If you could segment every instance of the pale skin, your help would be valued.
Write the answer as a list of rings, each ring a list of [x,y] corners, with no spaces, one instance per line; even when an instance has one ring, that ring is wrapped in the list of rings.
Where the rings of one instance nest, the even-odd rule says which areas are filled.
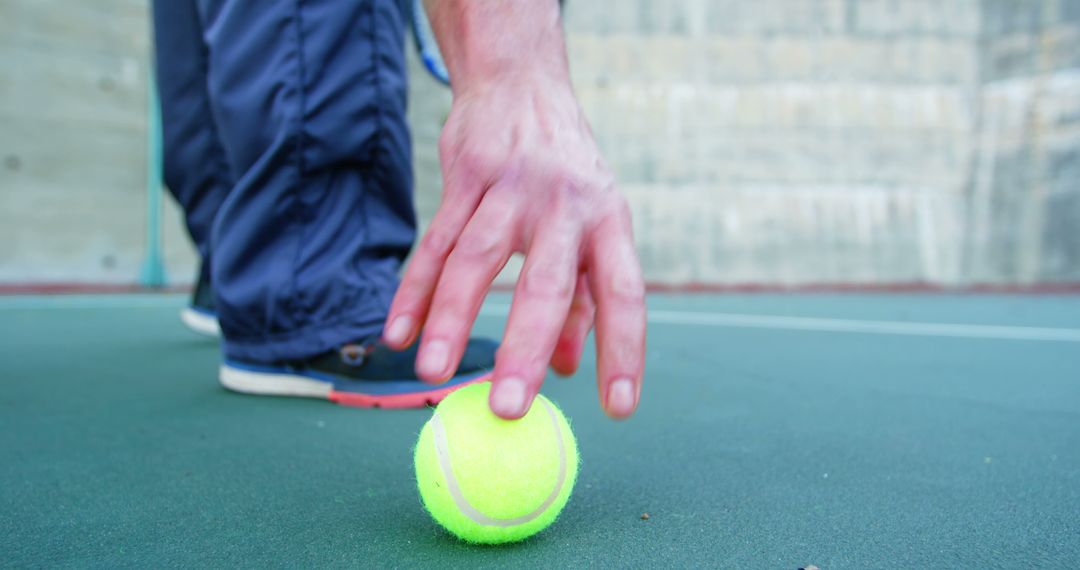
[[[452,80],[453,105],[439,142],[444,198],[415,251],[390,310],[382,340],[391,348],[404,349],[420,338],[416,371],[423,381],[437,383],[449,380],[459,362],[483,300],[493,280],[514,252],[526,255],[515,290],[505,334],[497,355],[489,404],[494,413],[509,420],[524,416],[542,385],[548,366],[564,376],[576,372],[589,331],[596,326],[598,396],[602,407],[611,418],[628,418],[638,405],[644,365],[645,329],[644,284],[634,247],[628,206],[600,152],[571,86],[557,0],[426,0],[425,5]]]

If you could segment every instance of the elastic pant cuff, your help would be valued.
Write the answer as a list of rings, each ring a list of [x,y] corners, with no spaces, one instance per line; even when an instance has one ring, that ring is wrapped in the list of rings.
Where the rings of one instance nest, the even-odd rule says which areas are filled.
[[[287,333],[256,338],[245,338],[237,339],[226,336],[223,343],[223,350],[226,358],[247,362],[267,364],[305,360],[328,351],[336,349],[345,344],[365,340],[381,333],[385,320],[385,315],[379,315],[372,319],[371,313],[346,316],[335,322],[313,324]]]

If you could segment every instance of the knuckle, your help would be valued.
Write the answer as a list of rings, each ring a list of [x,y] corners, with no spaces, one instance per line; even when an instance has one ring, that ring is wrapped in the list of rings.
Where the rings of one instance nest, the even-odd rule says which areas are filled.
[[[522,276],[524,291],[531,296],[543,299],[559,299],[569,297],[573,294],[576,276],[567,271],[560,265],[545,262],[533,265]]]
[[[554,187],[559,188],[573,195],[585,193],[586,189],[594,185],[589,176],[583,175],[571,168],[567,168],[556,165],[552,170],[550,184]]]
[[[525,377],[526,382],[541,383],[551,355],[544,356],[531,339],[525,341],[508,336],[496,351],[496,361],[502,363]]]
[[[431,314],[425,323],[424,332],[433,338],[448,339],[456,339],[463,336],[462,323],[466,321],[466,316],[463,311],[456,309],[453,303],[445,303],[433,308]]]
[[[552,164],[550,168],[547,182],[549,186],[558,189],[560,195],[568,199],[577,206],[582,207],[586,204],[591,204],[588,208],[593,210],[596,203],[603,204],[607,199],[611,185],[607,179],[594,173],[581,168],[559,164]]]
[[[459,151],[457,161],[466,171],[474,175],[479,175],[490,170],[497,161],[492,152],[486,149],[471,145]]]
[[[447,256],[453,247],[455,241],[453,237],[441,231],[435,230],[429,230],[424,235],[420,242],[419,249],[430,256],[441,259]]]
[[[591,326],[592,320],[595,314],[595,306],[591,298],[586,299],[579,297],[575,297],[571,307],[571,312],[577,317],[578,325],[583,327],[586,326]]]
[[[478,261],[489,260],[499,256],[502,252],[506,242],[501,235],[495,232],[467,232],[461,236],[454,247],[452,255],[464,261]]]
[[[615,273],[610,279],[607,284],[607,293],[610,298],[618,303],[638,305],[643,304],[645,300],[645,288],[643,279],[640,272],[623,270]]]

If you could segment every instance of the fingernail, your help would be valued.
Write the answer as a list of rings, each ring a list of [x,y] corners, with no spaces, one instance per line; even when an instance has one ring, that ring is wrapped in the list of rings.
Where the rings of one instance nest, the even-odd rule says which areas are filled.
[[[607,396],[607,411],[610,415],[618,417],[626,417],[633,413],[636,405],[636,391],[633,382],[628,378],[620,378],[613,381],[609,386]]]
[[[412,330],[413,324],[412,318],[407,315],[403,315],[394,319],[384,331],[384,336],[385,340],[393,344],[401,344],[407,341]]]
[[[447,366],[449,346],[447,342],[440,340],[434,340],[424,344],[421,350],[418,366],[418,372],[423,376],[430,378],[437,378],[441,379],[444,374]]]
[[[500,417],[517,418],[524,415],[526,406],[526,384],[522,379],[510,377],[494,385],[490,403],[493,412]]]

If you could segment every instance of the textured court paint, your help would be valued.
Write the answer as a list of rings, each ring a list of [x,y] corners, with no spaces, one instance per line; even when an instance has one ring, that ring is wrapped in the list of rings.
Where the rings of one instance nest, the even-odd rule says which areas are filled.
[[[163,308],[180,309],[186,306],[189,298],[185,295],[135,294],[122,294],[90,295],[80,294],[78,295],[62,295],[0,296],[0,311],[47,310],[123,309],[140,308]]]
[[[1071,343],[948,340],[933,337],[817,334],[771,329],[657,326],[650,330],[642,403],[632,420],[612,423],[598,409],[592,343],[573,379],[548,378],[542,389],[572,418],[584,458],[574,494],[556,525],[528,541],[501,549],[467,546],[436,527],[417,500],[410,451],[431,412],[352,409],[312,400],[233,395],[217,385],[218,344],[193,335],[178,322],[173,305],[5,311],[0,318],[0,564],[15,567],[379,567],[514,568],[558,567],[795,569],[810,564],[833,570],[877,568],[1072,568],[1080,557],[1076,514],[1080,509],[1080,354]],[[865,295],[668,295],[649,298],[653,310],[794,315],[858,320],[933,321],[1080,328],[1080,297]],[[483,318],[475,333],[498,337],[503,319]]]
[[[646,316],[649,323],[700,326],[773,329],[782,330],[943,337],[1080,343],[1080,329],[991,325],[976,325],[948,323],[908,322],[797,317],[793,316],[740,314],[662,310],[650,310]],[[506,316],[509,311],[509,304],[489,304],[482,307],[481,314],[485,316]]]
[[[888,321],[865,319],[845,319],[780,315],[765,315],[700,311],[650,310],[647,319],[652,323],[703,326],[875,334],[884,334],[1056,342],[1080,342],[1080,328],[1021,326],[1010,325]],[[172,295],[72,295],[68,296],[0,296],[0,311],[26,310],[116,309],[130,308],[183,307],[184,298]],[[485,303],[480,312],[480,316],[494,318],[507,316],[510,306],[503,301],[506,295],[495,295],[496,302]],[[861,298],[856,293],[824,295],[818,294],[801,297],[815,299],[829,299],[829,303],[843,302],[845,298]],[[752,299],[766,302],[779,296],[764,294],[724,294],[723,299]],[[1024,302],[1012,296],[972,298],[972,303],[991,302],[1008,299],[1012,302]],[[926,301],[947,300],[954,297],[937,298],[931,295],[923,297]],[[1051,297],[1046,300],[1052,303],[1059,297]]]
[[[544,407],[552,423],[553,430],[558,446],[559,463],[557,478],[550,494],[536,509],[519,517],[507,518],[492,518],[476,509],[464,495],[457,478],[454,474],[452,457],[443,423],[438,412],[434,413],[431,422],[436,452],[443,476],[448,485],[448,490],[461,511],[474,522],[483,525],[503,527],[515,526],[531,522],[540,516],[552,506],[562,491],[567,479],[567,460],[563,434],[555,411],[546,400],[540,399],[539,401]]]
[[[1021,327],[885,321],[831,319],[759,315],[712,313],[693,313],[678,311],[651,311],[648,316],[648,322],[667,324],[738,327],[865,334],[875,334],[1010,340],[1062,342],[1080,342],[1080,329],[1063,329],[1039,327]]]

